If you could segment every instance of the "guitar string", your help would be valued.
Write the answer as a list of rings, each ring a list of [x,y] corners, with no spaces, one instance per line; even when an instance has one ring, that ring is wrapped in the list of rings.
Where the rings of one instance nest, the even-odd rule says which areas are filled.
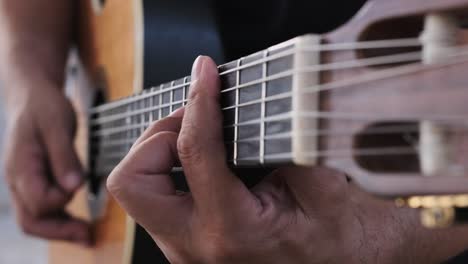
[[[288,118],[292,118],[294,114],[299,115],[302,117],[308,115],[315,118],[322,118],[330,116],[334,118],[342,117],[353,118],[365,118],[363,119],[382,118],[397,119],[397,117],[388,116],[376,115],[365,113],[341,113],[334,111],[328,112],[304,112],[300,113],[288,112],[267,117],[263,118],[254,119],[247,121],[234,124],[225,125],[224,128],[257,124],[264,122],[280,121]],[[153,121],[147,120],[150,122],[142,122],[138,124],[133,124],[109,128],[94,130],[91,136],[95,137],[104,136],[109,136],[115,134],[121,133],[140,128],[144,126],[150,125]],[[441,120],[465,120],[465,117],[453,115],[449,116],[441,116],[429,115],[424,118],[435,119],[434,121]],[[405,119],[412,118],[411,116],[399,116],[400,119]],[[136,116],[141,119],[147,119],[140,116]],[[315,92],[321,91],[318,88]],[[330,89],[330,86],[325,88]]]
[[[418,38],[409,38],[405,39],[382,40],[372,41],[368,41],[349,43],[324,44],[316,45],[309,45],[298,47],[291,47],[291,49],[297,51],[312,52],[353,50],[373,49],[392,48],[417,47],[422,46],[422,41]],[[231,69],[226,70],[220,74],[222,76],[230,73],[234,73],[240,70],[260,65],[270,61],[272,61],[268,58],[273,57],[275,61],[275,54],[267,56],[250,63],[241,65]],[[262,55],[263,51],[258,52],[252,55]],[[267,49],[268,53],[271,54],[273,50]],[[235,63],[235,61],[229,63]],[[240,59],[245,59],[245,57]],[[294,53],[288,55],[295,54]],[[224,66],[220,66],[221,68]]]
[[[186,99],[170,103],[152,107],[149,107],[141,110],[120,114],[104,117],[97,121],[90,123],[93,125],[105,123],[114,122],[128,118],[143,115],[152,112],[160,110],[174,106],[179,105],[181,106],[189,100]],[[270,96],[256,100],[240,104],[232,105],[222,108],[222,111],[224,111],[240,107],[258,104],[292,97],[292,92],[287,92],[279,94]],[[103,131],[109,130],[113,131],[119,127],[114,127],[112,128],[100,128],[92,131],[95,132],[99,132],[106,133]],[[331,83],[328,84],[330,87]]]
[[[397,134],[401,134],[420,131],[418,125],[405,125],[391,125],[374,128],[369,128],[364,131],[359,132],[360,135],[378,135]],[[285,132],[281,133],[273,134],[260,137],[248,137],[236,140],[228,140],[223,142],[227,145],[239,143],[244,143],[265,141],[272,140],[292,139],[292,132]],[[359,133],[351,133],[350,131],[337,131],[324,129],[322,130],[317,130],[309,131],[300,134],[300,137],[318,137],[322,136],[333,137],[348,136]],[[122,140],[104,140],[98,143],[99,150],[102,150],[107,148],[126,147],[135,142],[140,137],[135,135],[135,137]],[[468,124],[465,124],[463,127],[459,125],[458,127],[445,127],[443,131],[450,132],[468,132]]]
[[[335,63],[319,65],[284,71],[267,77],[258,79],[250,82],[232,87],[220,92],[224,93],[237,90],[266,82],[270,82],[276,80],[297,75],[295,74],[318,72],[333,70],[340,70],[354,68],[374,66],[393,64],[407,62],[413,62],[421,60],[421,52],[413,52],[411,53],[407,53],[396,55],[376,57],[375,58],[355,60],[339,63]],[[98,125],[123,119],[129,117],[165,108],[171,105],[176,105],[184,102],[184,100],[179,100],[181,101],[168,103],[164,105],[156,106],[149,109],[141,109],[136,111],[117,114],[91,119],[91,125]],[[238,105],[233,105],[226,109],[241,107]],[[163,93],[168,93],[168,91],[164,91]]]
[[[309,52],[316,51],[330,51],[353,50],[370,49],[393,48],[414,47],[421,46],[421,41],[417,38],[410,38],[406,39],[381,40],[375,41],[367,41],[350,43],[330,44],[326,44],[310,46],[305,46],[300,48],[291,46],[291,49],[274,54],[266,58],[259,59],[253,62],[249,63],[224,71],[220,73],[221,76],[244,69],[261,65],[261,64],[269,62],[289,56],[301,51]],[[113,102],[108,103],[103,105],[91,108],[89,112],[92,114],[98,113],[104,111],[108,111],[139,100],[138,95],[135,95]],[[163,91],[153,91],[159,88],[161,88],[166,84],[162,84],[149,90],[145,90],[141,93],[142,99],[161,93],[168,92],[188,85],[191,83],[184,83],[167,89]],[[217,67],[221,69],[230,63],[228,63]],[[246,57],[239,59],[240,60],[245,59]]]
[[[318,92],[335,88],[340,88],[348,85],[352,85],[364,82],[366,82],[378,79],[387,78],[404,74],[412,73],[412,72],[424,70],[423,67],[414,67],[407,67],[409,68],[401,67],[394,69],[386,70],[382,70],[376,73],[370,74],[360,78],[343,81],[332,82],[303,89],[303,90],[310,89],[310,91],[302,91],[309,93],[314,92]],[[138,112],[138,114],[144,114],[148,112],[154,111],[156,109],[164,108],[164,106],[158,106],[148,111],[149,110]],[[284,96],[285,98],[290,92],[269,97],[273,100],[278,99],[276,96],[280,97]],[[182,101],[170,103],[165,106],[171,106],[179,104],[186,102],[186,100],[182,100]],[[255,101],[250,103],[253,104],[263,102],[267,102],[270,98],[266,98],[259,101]],[[454,53],[451,57],[458,56],[458,60],[460,55],[466,55],[462,53]],[[466,61],[464,60],[459,60],[454,63]],[[229,109],[237,106],[231,106],[225,109]],[[125,116],[128,117],[132,115],[132,113]],[[249,103],[245,103],[242,105],[249,105]]]
[[[322,151],[310,152],[305,152],[300,154],[311,157],[324,158],[330,158],[348,155],[365,156],[386,156],[393,155],[414,154],[418,153],[418,149],[413,147],[385,147],[381,148],[372,148],[350,149],[338,149]],[[285,160],[294,157],[294,152],[283,152],[285,153],[271,154],[264,155],[264,158],[269,160],[280,159]],[[109,161],[122,160],[127,153],[115,153],[111,155],[103,156],[99,156],[96,161],[98,162]],[[257,155],[253,156],[247,157],[237,159],[237,161],[254,161],[259,162],[260,157]],[[233,159],[226,160],[231,163],[235,160]]]
[[[257,158],[259,157],[255,157],[255,160],[259,159]]]
[[[390,147],[372,148],[350,149],[336,149],[320,151],[306,152],[301,153],[301,155],[313,158],[353,158],[365,156],[368,157],[383,157],[405,155],[410,155],[419,154],[419,147],[411,146],[413,147],[399,147],[392,146]],[[123,155],[111,157],[112,159],[105,157],[105,159],[99,158],[95,159],[98,163],[96,170],[105,171],[108,173],[113,170],[116,165],[124,158],[127,153],[123,153]],[[287,153],[271,154],[264,155],[262,158],[268,162],[272,163],[274,162],[291,161],[294,157],[294,153],[288,151]],[[244,162],[244,164],[260,164],[260,156],[252,156],[250,157],[239,158],[235,160],[238,162]],[[468,168],[468,164],[457,164],[457,167]],[[227,162],[233,165],[234,159],[228,159]],[[433,152],[437,153],[444,151],[439,149]]]
[[[300,154],[310,158],[343,158],[368,157],[384,157],[406,155],[414,155],[419,153],[419,149],[416,147],[385,147],[381,148],[372,148],[350,149],[335,149],[323,151],[305,152]],[[290,161],[296,156],[291,152],[286,152],[288,153],[269,154],[262,156],[267,163]],[[119,156],[103,159],[98,159],[94,160],[98,163],[97,170],[101,169],[105,167],[111,171],[126,155]],[[235,160],[238,162],[244,162],[245,165],[250,164],[260,164],[260,156],[252,156],[250,157],[239,158]],[[227,162],[233,165],[234,159],[228,159]],[[468,167],[468,165],[459,164],[465,168]],[[440,151],[433,151],[436,153]]]
[[[410,147],[391,146],[378,148],[342,149],[335,149],[318,151],[308,152],[303,152],[300,154],[313,158],[344,158],[364,156],[370,157],[377,156],[382,157],[400,155],[419,154],[419,147],[414,145]],[[250,164],[261,164],[260,159],[265,160],[271,163],[276,161],[278,162],[290,160],[295,157],[293,152],[286,152],[285,153],[273,154],[267,154],[262,157],[256,156],[247,157],[236,159],[237,162],[247,162]],[[94,159],[98,164],[97,168],[102,170],[103,167],[107,167],[109,173],[125,156],[129,151],[118,154],[114,153],[112,155],[100,156],[95,156]],[[461,166],[468,169],[468,165],[460,164],[456,166]],[[434,153],[437,153],[444,150],[435,150]],[[232,164],[234,160],[231,159],[227,161]]]
[[[315,93],[333,89],[344,88],[348,87],[352,85],[360,84],[365,82],[374,81],[387,78],[423,71],[428,68],[423,65],[407,65],[409,66],[404,66],[394,69],[382,70],[372,74],[363,75],[362,77],[359,77],[345,80],[333,82],[321,85],[312,86],[304,89],[303,93]],[[466,62],[468,60],[465,58],[460,58],[459,56],[464,54],[453,54],[454,57],[458,56],[454,61],[449,61],[446,63],[442,63],[435,66],[439,67],[443,67],[447,65],[452,65],[458,63]],[[253,121],[254,123],[259,121],[258,119]],[[253,122],[248,122],[244,124],[252,123]]]
[[[402,133],[416,132],[419,130],[419,126],[415,125],[388,125],[375,128],[369,128],[364,131],[360,132],[360,135],[377,135],[381,134]],[[270,140],[287,139],[292,138],[292,132],[283,132],[279,133],[266,135],[263,137],[256,136],[254,137],[247,137],[236,140],[229,141],[225,141],[225,144],[230,144],[251,142],[255,142],[265,140]],[[134,136],[136,137],[121,139],[106,139],[98,140],[98,146],[100,149],[109,148],[120,147],[125,146],[129,144],[133,144],[140,136]],[[336,131],[325,129],[321,129],[323,130],[308,131],[301,133],[301,137],[328,136],[342,136],[353,135],[348,131]],[[445,130],[450,131],[457,131],[461,128],[454,128],[450,127]],[[467,126],[467,132],[468,130],[468,124]]]
[[[404,66],[394,69],[382,70],[375,73],[361,76],[357,78],[332,82],[304,88],[300,93],[314,93],[338,88],[342,88],[362,83],[391,77],[424,70],[425,68],[420,64],[414,65]],[[106,119],[102,119],[97,123],[104,122],[114,122],[119,120],[137,115],[147,114],[153,111],[156,111],[161,109],[183,104],[187,102],[187,99],[158,106],[148,108],[133,112],[115,115],[110,117],[105,117]],[[268,102],[292,96],[292,91],[283,93],[252,101],[236,105],[229,106],[222,109],[223,111],[239,107]],[[465,51],[464,52],[456,53],[447,57],[454,57],[458,56],[457,60],[451,63],[463,62],[464,60],[460,61],[460,56],[466,56]]]
[[[384,135],[392,133],[405,134],[419,131],[419,125],[391,125],[375,128],[369,128],[366,130],[361,132],[360,135]],[[130,144],[117,144],[114,146],[107,146],[99,145],[99,149],[104,152],[104,155],[95,155],[94,158],[102,160],[103,159],[114,159],[123,158],[128,152],[130,148],[129,146],[135,142],[138,137],[134,137],[135,141],[129,142],[124,142]],[[262,141],[275,140],[284,140],[282,139],[292,140],[292,132],[287,132],[282,134],[270,135],[263,137],[255,137],[242,139],[237,141],[233,140],[229,141],[224,141],[225,145],[229,145],[239,143],[247,143],[252,142],[254,143]],[[300,135],[300,137],[313,137],[322,136],[335,137],[351,135],[354,134],[347,131],[319,130],[309,131]],[[461,132],[468,133],[468,123],[463,127],[452,127],[444,128],[444,132]],[[112,151],[112,153],[103,151],[105,148],[115,148],[116,147],[120,148],[125,147],[125,150],[119,152],[117,151]],[[412,145],[417,144],[410,139],[403,137],[406,142],[407,143]],[[417,148],[414,145],[413,148]],[[376,148],[372,148],[374,151]]]
[[[388,115],[350,112],[346,113],[336,112],[338,111],[312,112],[296,112],[290,111],[288,112],[274,115],[262,118],[253,119],[235,124],[224,125],[223,128],[241,127],[243,126],[260,124],[263,122],[271,122],[288,120],[295,117],[300,118],[329,119],[373,120],[386,120],[403,121],[422,120],[438,122],[446,121],[447,122],[452,121],[467,122],[468,117],[460,115],[427,115],[405,116],[396,116]],[[154,122],[150,121],[148,122],[141,122],[137,124],[133,124],[94,131],[90,136],[93,138],[109,136],[122,133],[134,131],[136,129],[146,128]]]

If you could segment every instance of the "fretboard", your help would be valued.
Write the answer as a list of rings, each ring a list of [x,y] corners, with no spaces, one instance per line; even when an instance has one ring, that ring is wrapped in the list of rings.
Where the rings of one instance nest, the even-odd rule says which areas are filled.
[[[223,125],[225,142],[228,155],[226,159],[234,166],[272,165],[293,162],[293,135],[297,136],[298,132],[294,130],[293,112],[297,112],[301,99],[294,99],[294,86],[301,82],[302,86],[316,84],[317,78],[310,80],[310,74],[301,73],[298,63],[306,62],[315,66],[316,63],[298,47],[301,41],[296,39],[223,65],[219,67],[221,82],[221,107],[224,120]],[[93,108],[90,115],[91,166],[101,174],[107,175],[128,152],[134,142],[151,123],[166,117],[172,112],[186,105],[191,80],[189,76],[145,90],[139,94]],[[314,105],[314,96],[309,104]],[[314,38],[313,43],[319,41]]]

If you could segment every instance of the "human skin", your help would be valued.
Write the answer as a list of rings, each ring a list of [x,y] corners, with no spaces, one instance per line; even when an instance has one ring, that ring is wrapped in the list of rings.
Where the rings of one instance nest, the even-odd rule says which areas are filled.
[[[222,116],[219,103],[220,92],[218,72],[214,62],[206,57],[199,57],[194,65],[188,105],[167,118],[155,123],[140,137],[127,156],[112,172],[107,183],[110,192],[127,212],[148,231],[154,240],[172,263],[439,263],[463,251],[468,245],[467,227],[463,227],[441,230],[428,230],[421,227],[418,217],[418,212],[407,208],[398,208],[391,202],[377,199],[363,192],[352,183],[347,181],[343,173],[322,167],[310,168],[293,167],[278,169],[253,188],[249,190],[227,167],[222,131]],[[183,194],[177,192],[170,177],[170,170],[178,164],[182,164],[191,192]]]
[[[6,176],[19,225],[25,233],[48,239],[64,240],[89,245],[91,241],[88,223],[70,216],[64,209],[83,181],[83,171],[73,147],[73,139],[75,131],[75,115],[69,102],[63,92],[65,62],[72,36],[73,12],[74,1],[52,0],[0,0],[0,71],[3,83],[3,93],[6,105],[7,129],[5,160]]]
[[[381,201],[364,193],[347,181],[342,173],[324,168],[284,168],[275,172],[251,190],[245,188],[226,166],[221,130],[221,115],[219,109],[219,83],[213,62],[206,58],[201,58],[202,66],[194,71],[197,82],[193,85],[189,106],[169,117],[152,125],[134,146],[130,154],[113,172],[108,183],[110,190],[126,210],[147,229],[169,259],[175,263],[432,263],[438,263],[466,249],[468,236],[466,227],[432,231],[420,227],[416,211],[396,207],[390,202]],[[88,224],[67,214],[64,208],[83,181],[83,173],[72,145],[75,127],[74,114],[62,91],[65,60],[71,36],[72,10],[73,1],[53,0],[0,0],[0,70],[4,84],[8,122],[8,132],[5,163],[7,177],[19,224],[26,233],[44,238],[66,240],[89,245],[91,241]],[[192,193],[181,195],[176,193],[169,177],[169,172],[173,165],[180,162],[184,166]]]

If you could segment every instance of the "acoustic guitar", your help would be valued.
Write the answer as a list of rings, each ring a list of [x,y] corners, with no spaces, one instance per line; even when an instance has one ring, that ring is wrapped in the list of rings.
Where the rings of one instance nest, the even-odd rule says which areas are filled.
[[[468,132],[468,75],[468,42],[465,19],[468,9],[468,0],[370,0],[350,21],[337,30],[321,35],[304,35],[218,67],[222,83],[222,109],[224,116],[224,132],[229,164],[237,170],[265,170],[289,164],[306,166],[323,165],[346,172],[355,183],[371,193],[396,200],[399,205],[422,209],[423,224],[434,227],[446,226],[463,219],[468,202]],[[209,5],[200,5],[197,1],[85,0],[81,2],[78,53],[70,58],[67,86],[79,117],[77,148],[90,176],[89,182],[69,207],[73,213],[94,222],[96,244],[91,250],[64,243],[52,243],[50,249],[51,263],[166,263],[165,258],[142,229],[138,227],[106,193],[105,178],[126,154],[134,141],[151,123],[164,117],[186,104],[191,78],[186,76],[169,82],[165,79],[189,71],[193,59],[199,54],[208,54],[220,61],[223,55],[220,41]],[[174,169],[178,187],[185,189],[180,169]],[[189,46],[180,36],[194,34]],[[179,62],[169,68],[165,63],[176,58]],[[171,42],[171,50],[164,46]],[[168,14],[173,9],[179,13]]]

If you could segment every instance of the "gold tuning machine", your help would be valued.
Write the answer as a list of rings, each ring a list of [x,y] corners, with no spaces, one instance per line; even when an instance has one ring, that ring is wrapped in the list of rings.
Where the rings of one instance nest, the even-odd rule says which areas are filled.
[[[459,224],[468,223],[468,194],[462,194],[460,195],[427,196],[415,196],[407,198],[398,198],[396,201],[396,205],[400,207],[407,206],[414,209],[420,209],[421,223],[428,228],[444,228]]]

